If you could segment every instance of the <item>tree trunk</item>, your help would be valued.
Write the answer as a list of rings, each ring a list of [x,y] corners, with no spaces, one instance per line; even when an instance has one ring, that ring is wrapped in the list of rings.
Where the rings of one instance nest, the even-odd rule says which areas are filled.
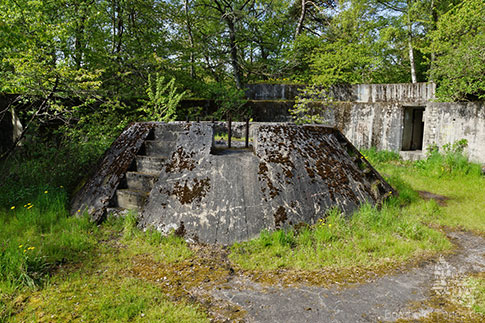
[[[184,8],[186,21],[188,36],[190,47],[190,72],[191,78],[195,78],[195,68],[194,47],[194,41],[192,32],[192,28],[189,13],[189,0],[184,0]]]
[[[408,0],[407,4],[408,4],[407,12],[408,28],[408,37],[409,55],[410,63],[411,77],[412,83],[417,83],[416,72],[414,55],[414,51],[412,41],[412,25],[410,16],[411,4],[412,0]]]
[[[432,0],[431,3],[431,15],[432,19],[431,30],[432,31],[436,30],[438,21],[438,14],[436,0]],[[435,51],[431,52],[430,63],[430,68],[432,72],[435,64],[436,56]],[[429,81],[433,81],[433,73],[429,73]]]
[[[235,82],[238,89],[242,89],[242,72],[239,65],[238,60],[238,53],[236,39],[236,34],[235,27],[234,23],[230,17],[226,17],[225,20],[228,26],[229,32],[229,40],[231,59],[231,64],[233,68],[233,73]]]
[[[295,39],[300,35],[303,28],[303,25],[306,13],[306,0],[301,0],[301,13],[298,22],[297,27],[295,33]]]
[[[76,29],[75,42],[75,51],[74,56],[76,67],[79,68],[81,67],[83,56],[83,42],[85,27],[85,21],[86,17],[84,12],[82,16],[83,17],[81,17]]]

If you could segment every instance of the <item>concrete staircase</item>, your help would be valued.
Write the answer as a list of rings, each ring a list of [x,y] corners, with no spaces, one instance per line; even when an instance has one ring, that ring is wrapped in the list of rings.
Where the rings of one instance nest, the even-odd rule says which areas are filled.
[[[151,132],[140,149],[133,162],[117,189],[116,193],[111,202],[111,206],[109,211],[121,212],[125,210],[140,210],[144,205],[154,185],[158,178],[167,158],[171,156],[176,144],[176,140],[180,131],[175,131],[178,129],[171,129],[156,127]]]

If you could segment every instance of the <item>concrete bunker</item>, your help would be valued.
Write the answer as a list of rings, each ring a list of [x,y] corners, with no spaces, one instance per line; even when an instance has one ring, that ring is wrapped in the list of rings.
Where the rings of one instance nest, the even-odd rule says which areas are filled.
[[[189,240],[210,243],[228,244],[253,238],[265,229],[271,230],[288,227],[304,223],[313,224],[325,216],[328,210],[336,207],[349,215],[363,203],[378,204],[395,192],[363,157],[355,147],[336,129],[323,126],[299,126],[292,124],[282,124],[250,123],[251,147],[245,148],[224,149],[214,155],[214,134],[217,125],[209,122],[180,123],[136,123],[124,131],[101,160],[97,172],[74,198],[72,206],[72,213],[87,211],[92,215],[94,220],[100,220],[110,207],[134,208],[139,211],[139,225],[143,228],[154,228],[165,233],[175,232],[182,233]]]

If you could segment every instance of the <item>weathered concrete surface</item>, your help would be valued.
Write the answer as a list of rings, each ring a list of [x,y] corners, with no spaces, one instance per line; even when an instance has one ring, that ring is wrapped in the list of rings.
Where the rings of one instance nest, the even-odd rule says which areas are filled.
[[[71,215],[79,214],[84,212],[88,212],[92,220],[96,222],[100,221],[104,215],[105,211],[114,195],[119,184],[135,157],[135,156],[149,134],[150,130],[154,127],[154,123],[134,123],[127,127],[113,143],[100,160],[95,168],[95,172],[76,194],[71,203]]]
[[[435,98],[435,93],[436,85],[433,83],[402,83],[400,84],[366,84],[344,85],[333,86],[330,90],[330,96],[336,101],[344,101],[364,103],[385,102],[407,102],[415,104],[425,103]],[[247,85],[246,95],[249,99],[256,100],[294,100],[299,94],[299,90],[305,87],[302,85],[280,84],[266,84],[251,84]]]
[[[454,322],[463,321],[453,313],[443,313],[443,309],[430,306],[425,302],[434,296],[446,295],[453,292],[452,286],[467,273],[485,272],[485,240],[479,236],[464,232],[452,232],[448,236],[459,245],[459,250],[455,255],[440,257],[437,261],[400,273],[382,277],[370,282],[342,288],[335,287],[325,288],[313,286],[284,288],[275,286],[270,287],[253,282],[245,277],[237,277],[222,286],[213,289],[210,293],[213,297],[242,307],[247,313],[245,321],[254,322],[384,322],[406,319],[413,320],[425,317],[431,313],[436,312]]]
[[[425,126],[424,137],[424,147],[434,144],[436,144],[440,147],[448,143],[452,143],[465,138],[468,142],[468,146],[466,150],[471,160],[485,164],[485,102],[449,103],[429,102],[426,106],[424,117]]]
[[[284,125],[253,125],[253,149],[243,149],[212,151],[213,130],[211,124],[191,123],[186,132],[179,134],[171,156],[151,192],[150,197],[141,214],[140,225],[145,228],[152,227],[166,233],[175,230],[185,233],[187,238],[204,242],[226,244],[255,237],[264,229],[272,229],[294,225],[302,222],[312,224],[325,215],[329,208],[338,207],[347,213],[353,212],[361,203],[377,204],[394,191],[348,141],[336,130],[328,127]],[[169,125],[158,125],[163,128]]]

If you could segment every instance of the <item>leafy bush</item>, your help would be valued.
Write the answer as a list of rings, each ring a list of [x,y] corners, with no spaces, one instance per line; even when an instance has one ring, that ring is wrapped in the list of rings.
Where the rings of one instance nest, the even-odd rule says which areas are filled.
[[[296,98],[295,105],[289,111],[296,124],[307,124],[312,123],[322,124],[328,122],[328,118],[325,113],[332,105],[333,98],[328,93],[328,87],[307,86],[307,87],[298,90],[299,94]]]
[[[243,120],[250,115],[251,112],[246,104],[245,93],[243,89],[238,89],[232,85],[215,83],[208,86],[208,95],[210,99],[214,100],[219,109],[214,113],[213,117],[219,120],[225,120],[229,114],[233,120]]]
[[[144,102],[146,103],[140,111],[145,112],[149,121],[162,121],[167,122],[175,120],[177,118],[176,111],[178,104],[187,92],[177,93],[174,77],[166,83],[165,77],[157,73],[154,82],[149,74],[148,85],[146,92],[148,96],[149,100]]]

